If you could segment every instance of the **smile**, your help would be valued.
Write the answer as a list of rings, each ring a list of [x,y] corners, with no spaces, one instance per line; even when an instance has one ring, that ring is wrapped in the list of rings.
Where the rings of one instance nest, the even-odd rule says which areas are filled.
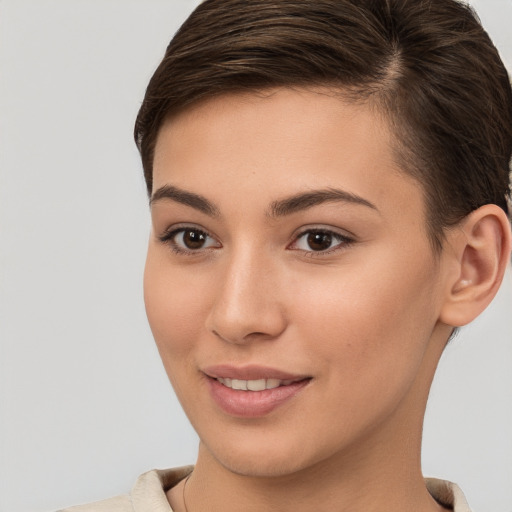
[[[215,365],[203,370],[208,386],[210,398],[223,413],[233,417],[244,418],[261,418],[290,402],[308,386],[312,380],[312,376],[294,374],[284,371],[267,367],[255,365],[240,367],[229,365]]]
[[[281,380],[273,378],[266,379],[248,380],[225,378],[217,378],[216,380],[226,387],[234,390],[253,391],[261,391],[273,389],[283,386],[288,386],[295,382],[294,380]]]

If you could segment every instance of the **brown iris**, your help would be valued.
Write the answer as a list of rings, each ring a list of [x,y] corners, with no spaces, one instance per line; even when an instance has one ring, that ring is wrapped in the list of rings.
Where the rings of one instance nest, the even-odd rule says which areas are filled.
[[[330,248],[332,243],[332,236],[330,233],[320,232],[311,232],[307,237],[307,243],[310,248],[314,251],[321,251],[326,250]]]
[[[207,235],[201,231],[195,230],[185,230],[183,233],[183,244],[189,249],[193,250],[202,248],[206,241]]]

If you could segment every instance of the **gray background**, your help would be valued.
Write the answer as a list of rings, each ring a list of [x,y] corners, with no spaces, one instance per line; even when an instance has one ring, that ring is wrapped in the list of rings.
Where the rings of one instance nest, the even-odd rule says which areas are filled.
[[[172,34],[198,2],[194,0],[0,0],[0,341],[0,512],[43,512],[128,491],[139,473],[152,468],[174,466],[194,462],[197,440],[169,387],[146,323],[142,298],[142,276],[149,219],[139,159],[132,141],[132,126],[144,89]],[[425,430],[424,473],[459,482],[476,511],[512,512],[512,278],[509,270],[506,282],[493,306],[449,346],[443,358],[428,408]],[[511,70],[512,60],[512,0],[483,0],[473,2]]]

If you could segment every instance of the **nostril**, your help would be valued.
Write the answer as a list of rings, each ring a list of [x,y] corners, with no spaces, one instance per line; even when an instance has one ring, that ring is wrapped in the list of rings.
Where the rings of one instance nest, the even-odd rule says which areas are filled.
[[[216,330],[211,330],[212,334],[221,340],[230,343],[236,343],[234,344],[245,343],[253,340],[255,341],[259,339],[262,340],[268,340],[276,338],[274,335],[268,333],[257,331],[251,332],[239,338],[231,338],[227,336],[224,336]]]
[[[249,297],[241,295],[235,291],[229,294],[224,292],[212,302],[204,325],[208,332],[219,340],[233,344],[241,344],[260,341],[273,340],[280,336],[286,328],[287,323],[285,314],[276,295],[252,293]]]
[[[271,338],[274,336],[270,334],[262,332],[252,332],[245,336],[246,339],[254,338],[258,338],[262,337]]]

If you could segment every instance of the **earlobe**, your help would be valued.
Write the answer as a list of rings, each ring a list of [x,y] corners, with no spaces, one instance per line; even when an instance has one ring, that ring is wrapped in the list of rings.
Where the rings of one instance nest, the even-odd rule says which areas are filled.
[[[453,232],[449,241],[450,245],[453,250],[450,254],[452,261],[450,265],[450,274],[447,278],[446,299],[439,319],[444,323],[456,327],[465,325],[473,320],[484,310],[494,297],[498,290],[503,278],[507,265],[510,260],[511,236],[510,224],[504,211],[496,205],[490,204],[483,206],[469,214]]]

